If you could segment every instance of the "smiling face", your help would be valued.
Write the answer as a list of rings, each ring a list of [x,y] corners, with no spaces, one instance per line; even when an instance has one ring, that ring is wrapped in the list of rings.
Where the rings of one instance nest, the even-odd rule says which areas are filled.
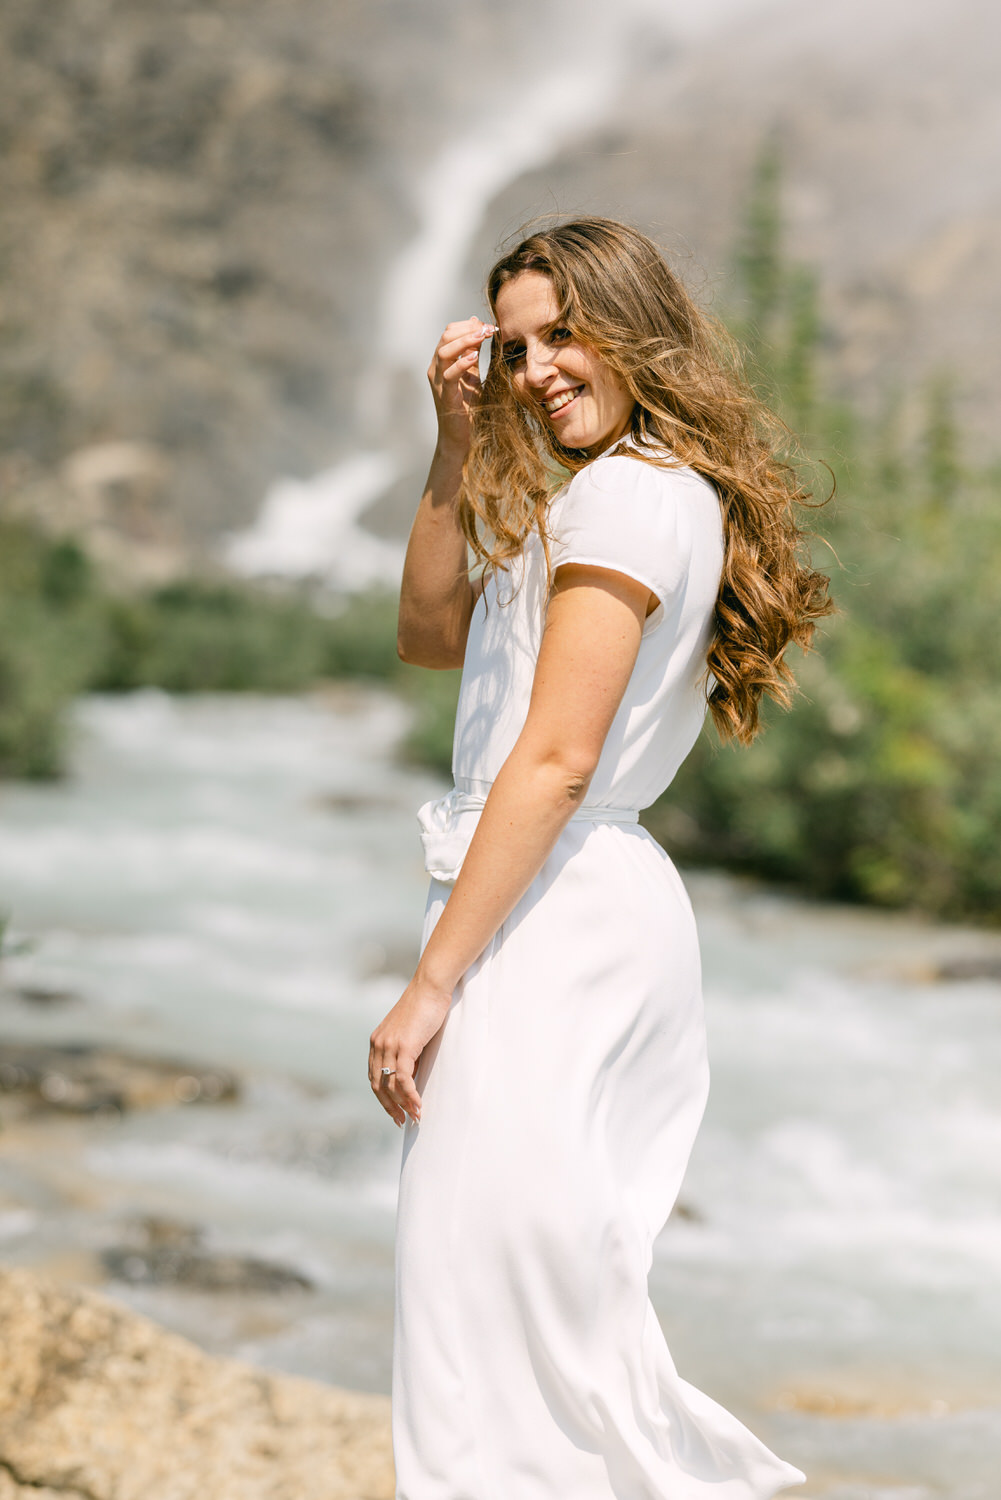
[[[595,353],[574,338],[560,322],[561,309],[550,278],[538,271],[525,271],[504,284],[496,295],[495,310],[500,329],[498,339],[517,394],[549,428],[563,447],[586,451],[594,456],[611,446],[629,430],[634,401],[619,376]]]

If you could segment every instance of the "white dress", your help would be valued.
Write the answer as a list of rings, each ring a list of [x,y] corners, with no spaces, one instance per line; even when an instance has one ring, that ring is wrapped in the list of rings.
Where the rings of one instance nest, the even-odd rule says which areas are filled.
[[[613,568],[647,583],[660,602],[646,621],[638,658],[588,792],[588,807],[571,820],[536,879],[456,990],[447,1020],[418,1063],[423,1121],[406,1126],[398,1213],[393,1411],[398,1500],[762,1500],[805,1476],[772,1453],[732,1415],[678,1376],[647,1292],[652,1246],[676,1199],[706,1100],[708,1083],[697,937],[689,900],[671,860],[634,818],[667,787],[698,735],[706,708],[702,674],[723,557],[720,509],[715,488],[689,469],[659,469],[626,456],[628,441],[578,473],[550,505],[553,567],[572,561]],[[420,813],[431,883],[423,941],[439,918],[484,798],[524,724],[543,623],[546,578],[540,542],[532,538],[512,571],[494,575],[474,611],[466,650],[454,743],[455,793]]]

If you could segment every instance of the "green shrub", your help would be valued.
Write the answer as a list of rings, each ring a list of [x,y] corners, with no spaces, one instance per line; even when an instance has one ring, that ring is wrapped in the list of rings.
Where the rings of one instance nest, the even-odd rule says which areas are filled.
[[[151,685],[179,693],[198,691],[297,691],[323,675],[325,637],[324,622],[301,599],[277,597],[242,586],[187,580],[140,597],[108,599],[104,613],[106,636],[105,658],[92,685],[108,690]]]
[[[73,543],[48,541],[24,523],[2,522],[0,526],[0,775],[50,779],[61,772],[65,741],[65,709],[68,702],[88,684],[93,663],[100,650],[100,630],[91,610],[93,577],[85,555]]]
[[[385,683],[402,692],[415,706],[414,728],[403,750],[409,758],[448,771],[458,673],[427,673],[401,664],[396,651],[397,598],[383,589],[337,602],[315,601],[305,592],[194,578],[142,593],[112,593],[103,588],[85,554],[74,542],[50,539],[24,523],[0,521],[0,776],[55,777],[63,770],[66,747],[66,708],[80,691],[125,691],[152,686],[176,693],[207,691],[297,692],[325,678],[352,678]]]
[[[411,759],[447,776],[451,773],[453,731],[460,680],[460,672],[424,671],[410,667],[401,681],[415,709],[415,722],[405,742],[405,751]]]

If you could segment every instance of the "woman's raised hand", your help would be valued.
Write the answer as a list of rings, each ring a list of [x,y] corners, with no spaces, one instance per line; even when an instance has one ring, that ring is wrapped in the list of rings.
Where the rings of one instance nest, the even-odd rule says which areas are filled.
[[[481,385],[478,368],[479,350],[485,339],[496,331],[494,325],[484,323],[476,316],[467,320],[450,323],[445,329],[427,372],[438,416],[439,447],[464,456],[470,441],[472,415],[480,399]]]

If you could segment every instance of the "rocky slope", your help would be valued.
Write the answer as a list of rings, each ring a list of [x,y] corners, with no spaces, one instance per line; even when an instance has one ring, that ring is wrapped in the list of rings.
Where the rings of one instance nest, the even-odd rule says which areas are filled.
[[[379,180],[384,129],[341,48],[338,21],[352,6],[317,3],[150,6],[139,0],[58,0],[43,12],[29,0],[13,0],[3,8],[0,92],[3,318],[0,330],[1,436],[9,484],[33,485],[37,505],[73,504],[89,518],[103,507],[137,542],[200,538],[253,506],[268,474],[318,466],[331,451],[330,413],[345,401],[351,366],[336,354],[359,324],[358,282],[372,276],[372,258],[406,226],[396,200]],[[359,6],[354,26],[364,47],[365,15]]]
[[[386,1398],[354,1394],[291,1377],[271,1375],[231,1361],[211,1359],[185,1340],[94,1293],[71,1291],[24,1271],[0,1271],[0,1325],[5,1354],[0,1368],[0,1500],[193,1500],[210,1494],[214,1500],[390,1500],[394,1489]]]
[[[362,5],[359,0],[192,0],[162,8],[137,0],[56,0],[43,11],[31,0],[8,0],[0,15],[0,491],[58,525],[70,522],[134,572],[169,572],[183,553],[254,512],[271,477],[312,473],[352,440],[353,395],[372,340],[380,280],[395,249],[414,230],[411,173],[470,112],[480,91],[478,69],[523,66],[533,32],[498,38],[487,4]],[[528,0],[516,0],[509,19],[529,14]]]

